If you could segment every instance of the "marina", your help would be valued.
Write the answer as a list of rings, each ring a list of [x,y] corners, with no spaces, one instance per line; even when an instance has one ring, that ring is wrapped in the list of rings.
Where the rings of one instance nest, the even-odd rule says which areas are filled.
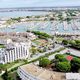
[[[54,35],[55,33],[60,34],[80,34],[80,14],[79,14],[80,12],[76,10],[80,9],[79,5],[78,7],[39,7],[29,8],[31,7],[27,8],[4,8],[2,9],[1,7],[0,12],[0,18],[3,19],[1,18],[6,19],[4,18],[8,19],[4,21],[10,20],[14,22],[11,23],[13,24],[8,25],[10,24],[6,25],[8,24],[5,25],[5,23],[1,23],[0,30],[0,32],[25,32],[29,30],[32,31],[32,30],[37,31],[39,31],[46,32],[46,33]],[[17,19],[15,18],[19,19],[17,18],[22,18],[20,23],[19,21],[18,23],[18,20],[16,22],[14,21],[13,20]],[[75,10],[73,13],[72,11],[70,12],[72,13],[68,12],[65,11],[69,11],[67,10]],[[71,16],[75,13],[76,16]],[[61,13],[61,14],[59,17],[59,13]],[[66,19],[70,19],[70,21],[69,21]],[[60,12],[61,10],[62,12],[62,13]],[[12,18],[14,19],[12,20],[11,20]],[[76,11],[76,13],[74,12]]]
[[[26,32],[28,30],[34,31],[32,30],[36,31],[40,31],[45,32],[50,34],[61,33],[65,34],[63,33],[67,34],[68,33],[69,34],[78,33],[79,35],[80,31],[80,25],[79,27],[80,23],[79,21],[77,26],[76,24],[78,20],[73,21],[73,19],[69,24],[65,21],[66,22],[52,21],[30,21],[18,23],[11,25],[11,27],[4,27],[0,29],[0,32],[8,32],[6,33],[11,32]]]

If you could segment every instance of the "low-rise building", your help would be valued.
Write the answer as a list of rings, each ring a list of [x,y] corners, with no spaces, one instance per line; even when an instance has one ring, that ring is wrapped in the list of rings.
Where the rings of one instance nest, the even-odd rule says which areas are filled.
[[[57,73],[57,77],[56,74],[52,71],[50,71],[46,69],[39,67],[33,64],[29,64],[21,66],[20,66],[17,71],[18,75],[20,76],[21,80],[66,80],[64,79],[60,79],[59,75]]]
[[[66,80],[80,80],[80,74],[78,73],[66,73]]]
[[[37,36],[30,32],[27,32],[27,35],[30,40],[33,40],[37,38]]]

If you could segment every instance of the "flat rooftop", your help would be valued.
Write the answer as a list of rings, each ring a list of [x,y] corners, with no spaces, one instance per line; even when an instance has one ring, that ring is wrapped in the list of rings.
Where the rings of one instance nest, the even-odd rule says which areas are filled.
[[[29,64],[25,65],[19,67],[26,72],[27,72],[32,75],[42,80],[65,80],[65,77],[64,79],[62,78],[63,79],[59,78],[63,75],[58,75],[61,73],[57,74],[59,73],[56,74],[54,71],[50,71],[46,69],[39,67],[33,64]]]
[[[66,73],[66,79],[69,80],[80,80],[80,74],[78,73]]]

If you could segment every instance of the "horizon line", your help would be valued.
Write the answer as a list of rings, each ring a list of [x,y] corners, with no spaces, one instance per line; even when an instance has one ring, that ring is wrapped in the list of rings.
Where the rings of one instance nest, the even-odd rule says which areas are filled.
[[[32,7],[29,6],[27,7],[2,7],[4,8],[0,7],[0,9],[8,9],[13,8],[11,9],[18,8],[77,8],[78,7],[79,9],[80,6],[30,6]]]

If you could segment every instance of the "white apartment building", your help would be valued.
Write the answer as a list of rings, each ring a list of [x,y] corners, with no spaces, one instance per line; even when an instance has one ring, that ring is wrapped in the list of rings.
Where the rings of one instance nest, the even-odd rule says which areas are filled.
[[[37,66],[33,64],[28,64],[26,65],[20,66],[17,71],[18,75],[20,76],[21,80],[58,80],[53,71],[50,71]],[[64,80],[65,80],[65,79],[64,78]]]
[[[7,44],[3,45],[6,47],[4,48],[0,48],[0,63],[4,64],[10,62],[12,62],[19,59],[25,59],[29,57],[30,56],[29,51],[31,43],[30,41],[24,42],[13,42],[9,40],[8,40]]]

